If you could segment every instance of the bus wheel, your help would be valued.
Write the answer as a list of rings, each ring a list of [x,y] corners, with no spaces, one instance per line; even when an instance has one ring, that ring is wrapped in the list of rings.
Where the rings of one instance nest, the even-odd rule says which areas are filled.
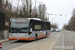
[[[35,40],[37,40],[37,33],[35,36]]]
[[[46,34],[46,39],[48,36],[47,35],[47,31]]]

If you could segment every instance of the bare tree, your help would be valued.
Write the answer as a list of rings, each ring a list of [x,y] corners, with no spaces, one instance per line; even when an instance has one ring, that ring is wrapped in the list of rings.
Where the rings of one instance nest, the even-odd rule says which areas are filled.
[[[28,16],[28,4],[29,6],[28,0],[26,0],[27,10],[27,18]]]
[[[39,5],[39,18],[41,18],[41,5]]]
[[[16,14],[16,18],[17,18],[19,10],[18,11],[19,4],[19,0],[18,0],[17,9]]]
[[[72,16],[75,17],[75,9],[73,9]]]
[[[32,7],[32,1],[30,0],[30,11],[29,9],[30,14],[29,16],[31,19]]]
[[[43,3],[42,8],[42,18],[44,21],[46,10],[45,3],[44,5]]]
[[[44,20],[46,11],[46,7],[45,4],[41,4],[43,5],[39,5],[39,19],[40,17],[43,21]]]
[[[4,0],[0,0],[0,11],[2,11],[3,10]]]
[[[31,0],[21,0],[22,4],[25,5],[26,17],[30,17],[31,7]],[[24,6],[23,5],[23,7],[24,7]]]
[[[68,27],[72,29],[73,30],[75,30],[75,9],[73,9],[72,16],[68,24]]]

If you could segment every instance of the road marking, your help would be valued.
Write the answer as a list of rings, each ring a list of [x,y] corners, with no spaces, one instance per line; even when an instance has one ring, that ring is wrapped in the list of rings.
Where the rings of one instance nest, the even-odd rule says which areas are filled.
[[[10,41],[8,42],[2,43],[2,46],[9,46],[12,45],[10,44],[15,45],[11,43],[17,40],[12,40],[14,41]]]
[[[10,49],[12,50],[16,50],[23,47],[23,48],[32,44],[33,43],[35,42],[31,42],[31,43],[24,45],[16,48]]]
[[[50,50],[51,50],[54,45],[56,42],[60,34],[59,34],[54,42],[49,49]]]
[[[62,33],[62,50],[64,50],[64,33]]]
[[[2,43],[3,45],[7,43],[14,42],[18,40],[13,40],[6,42]]]
[[[11,49],[14,50],[16,50],[21,48],[22,49],[23,49],[28,46],[34,43],[35,42],[33,42],[28,44],[15,48]],[[54,37],[58,35],[56,33],[56,35]],[[53,39],[53,38],[52,37],[52,39]]]
[[[50,39],[40,50],[41,50],[49,44],[51,40],[55,38],[57,35],[55,36],[54,37],[54,38]]]
[[[11,49],[14,50],[16,50],[23,47],[24,49],[27,45],[28,46],[34,43],[35,42],[33,42],[28,44],[15,48]],[[57,35],[57,34],[56,33],[56,35]],[[54,35],[54,37],[55,37],[55,36]]]
[[[75,42],[75,40],[71,37],[72,36],[67,33],[69,35],[73,42]]]
[[[50,41],[49,39],[48,41],[44,43],[44,45],[37,49],[43,48],[42,47],[49,41]],[[50,35],[55,35],[54,36],[54,37],[58,34],[54,34],[56,35],[52,34]]]

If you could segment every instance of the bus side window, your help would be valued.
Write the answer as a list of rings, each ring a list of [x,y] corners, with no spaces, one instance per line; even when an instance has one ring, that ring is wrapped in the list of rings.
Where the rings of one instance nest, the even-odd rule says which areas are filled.
[[[45,30],[44,26],[45,27],[44,23],[43,22],[42,29],[43,30]]]

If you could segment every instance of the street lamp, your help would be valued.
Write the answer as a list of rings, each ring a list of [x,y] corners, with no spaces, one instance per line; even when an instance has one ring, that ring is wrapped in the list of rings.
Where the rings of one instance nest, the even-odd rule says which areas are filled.
[[[49,15],[52,15],[52,13],[48,14],[50,13],[44,13],[48,15],[48,22],[49,20]]]
[[[53,20],[56,18],[52,18],[52,28],[53,26]]]
[[[49,14],[52,15],[56,15],[54,16],[61,15],[59,16],[65,15],[66,17],[66,14]]]

